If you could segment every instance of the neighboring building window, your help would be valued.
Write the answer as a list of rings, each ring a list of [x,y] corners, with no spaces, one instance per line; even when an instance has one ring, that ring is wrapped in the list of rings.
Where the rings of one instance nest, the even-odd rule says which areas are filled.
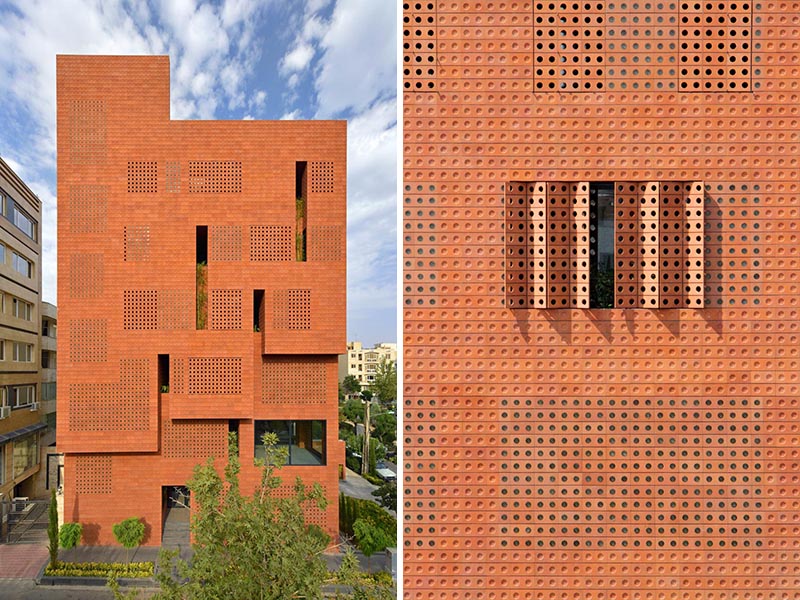
[[[10,406],[14,409],[29,406],[35,402],[35,385],[25,385],[23,386],[14,386],[10,388]]]
[[[265,454],[262,438],[265,433],[275,433],[278,438],[278,448],[285,448],[288,455],[286,464],[297,466],[314,466],[326,464],[325,447],[325,422],[320,420],[297,421],[289,420],[277,420],[273,421],[255,421],[255,458],[264,460]]]
[[[0,340],[0,361],[4,361],[5,359],[5,340]]]
[[[42,401],[46,401],[55,400],[56,396],[56,383],[54,382],[41,383],[41,397]]]
[[[22,342],[14,342],[13,347],[13,361],[18,362],[33,362],[33,345]]]
[[[5,482],[5,474],[6,470],[5,463],[5,457],[6,449],[7,445],[3,444],[5,445],[0,445],[0,485],[3,485]]]
[[[15,226],[32,239],[35,239],[36,222],[10,198],[6,197],[6,216]]]
[[[41,365],[43,369],[52,368],[50,367],[49,352],[47,351],[42,351],[41,354]]]
[[[28,260],[15,252],[12,253],[13,261],[13,267],[16,271],[25,276],[31,278],[32,276],[32,263]]]
[[[32,318],[32,305],[22,300],[13,297],[12,304],[12,312],[13,316],[22,319],[30,321]]]
[[[39,463],[38,432],[17,440],[13,442],[13,476],[15,479]]]
[[[6,250],[6,248],[4,244],[0,244],[0,264],[5,264]]]

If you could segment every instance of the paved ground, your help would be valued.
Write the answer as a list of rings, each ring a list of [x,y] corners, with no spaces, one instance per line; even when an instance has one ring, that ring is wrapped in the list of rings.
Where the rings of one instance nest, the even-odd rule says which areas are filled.
[[[377,499],[370,493],[377,488],[377,487],[350,469],[346,470],[346,479],[339,481],[339,490],[347,496],[374,501]]]
[[[106,587],[76,586],[37,586],[33,580],[23,579],[15,580],[0,580],[0,600],[108,600],[113,599],[113,595]],[[147,590],[139,588],[139,599],[143,600],[152,596],[157,590]]]
[[[48,552],[46,546],[39,544],[8,544],[6,545],[0,545],[0,579],[5,578],[34,578],[48,557]],[[2,584],[0,584],[0,590],[2,590]]]

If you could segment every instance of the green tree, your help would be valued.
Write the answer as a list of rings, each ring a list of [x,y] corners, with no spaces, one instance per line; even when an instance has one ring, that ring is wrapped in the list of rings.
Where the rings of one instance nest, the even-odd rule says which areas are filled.
[[[364,406],[358,398],[347,400],[342,407],[342,413],[346,420],[356,423],[363,423],[364,417]]]
[[[347,375],[342,382],[342,388],[345,393],[351,395],[358,394],[361,390],[361,384],[355,376],[351,375]]]
[[[371,492],[372,496],[376,497],[377,501],[384,507],[390,510],[397,511],[397,487],[396,482],[385,482],[377,489]]]
[[[145,526],[139,517],[131,517],[111,526],[113,533],[117,541],[126,548],[126,561],[129,561],[129,551],[134,548],[138,547],[143,541],[145,532]]]
[[[56,491],[53,487],[51,491],[51,495],[48,513],[48,526],[47,530],[49,543],[48,548],[50,562],[50,566],[54,568],[58,565],[58,551],[59,547],[58,532],[58,513],[57,504]]]
[[[385,406],[395,403],[397,396],[397,374],[395,362],[383,357],[378,365],[376,369],[374,380],[370,387],[378,397],[380,402]]]
[[[322,554],[331,539],[318,527],[305,523],[304,506],[312,504],[324,510],[326,503],[322,487],[316,483],[309,490],[298,477],[294,487],[294,493],[288,497],[275,497],[282,480],[274,472],[286,459],[285,449],[277,449],[277,436],[270,434],[263,436],[267,460],[261,461],[262,475],[251,497],[241,494],[239,483],[240,466],[236,434],[231,434],[228,461],[222,478],[215,468],[213,459],[195,468],[193,476],[188,485],[197,507],[197,513],[192,524],[194,554],[190,564],[176,558],[175,553],[163,553],[159,561],[159,572],[156,577],[162,589],[156,597],[165,600],[190,600],[211,598],[277,600],[291,598],[322,599],[321,588],[328,575]]]
[[[361,571],[358,560],[352,550],[348,550],[343,557],[337,576],[338,583],[349,586],[353,591],[348,600],[392,600],[396,598],[390,575],[384,572],[380,574],[386,577],[378,578],[366,574]]]
[[[70,549],[76,546],[78,543],[82,534],[82,525],[79,523],[64,523],[59,530],[59,543],[61,548],[66,549]]]
[[[369,568],[371,556],[376,552],[385,550],[395,544],[395,536],[390,534],[386,529],[377,525],[371,520],[367,518],[357,518],[353,524],[353,529],[357,546],[367,558]]]
[[[397,437],[397,419],[393,414],[387,412],[375,415],[373,422],[374,428],[373,435],[381,441],[387,447],[395,445]]]

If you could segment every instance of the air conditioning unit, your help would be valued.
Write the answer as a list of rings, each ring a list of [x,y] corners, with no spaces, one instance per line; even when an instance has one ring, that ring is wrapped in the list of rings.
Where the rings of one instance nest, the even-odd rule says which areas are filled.
[[[33,412],[38,411],[39,407],[39,403],[37,402],[35,402],[30,405],[30,411]]]
[[[9,406],[4,406],[0,407],[0,419],[4,419],[10,416],[11,412],[11,407]]]

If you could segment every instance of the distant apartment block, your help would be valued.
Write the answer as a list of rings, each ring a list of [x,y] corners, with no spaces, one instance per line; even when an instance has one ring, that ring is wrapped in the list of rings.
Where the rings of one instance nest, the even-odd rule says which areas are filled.
[[[57,61],[57,113],[58,141],[60,369],[58,384],[58,449],[64,453],[64,519],[83,523],[86,543],[113,544],[112,525],[130,516],[142,517],[147,527],[146,545],[159,545],[175,511],[193,507],[186,486],[194,466],[213,456],[220,469],[227,459],[228,432],[238,433],[243,491],[256,485],[261,475],[253,460],[264,455],[262,433],[275,432],[288,451],[289,463],[280,472],[287,494],[298,475],[308,484],[321,483],[330,502],[326,510],[311,510],[306,517],[335,537],[338,531],[338,473],[344,462],[344,444],[338,440],[337,358],[345,349],[346,122],[342,121],[175,121],[170,119],[169,57],[58,56]]]
[[[36,496],[44,490],[37,490],[35,478],[40,469],[40,437],[47,426],[42,421],[39,401],[40,367],[41,273],[41,204],[39,199],[4,161],[0,159],[0,292],[0,493],[3,499]]]
[[[396,364],[397,358],[397,345],[393,343],[380,343],[372,348],[363,348],[362,342],[355,341],[347,343],[347,353],[339,357],[339,382],[349,375],[354,376],[361,384],[363,389],[368,389],[374,381],[379,364],[385,359]]]

